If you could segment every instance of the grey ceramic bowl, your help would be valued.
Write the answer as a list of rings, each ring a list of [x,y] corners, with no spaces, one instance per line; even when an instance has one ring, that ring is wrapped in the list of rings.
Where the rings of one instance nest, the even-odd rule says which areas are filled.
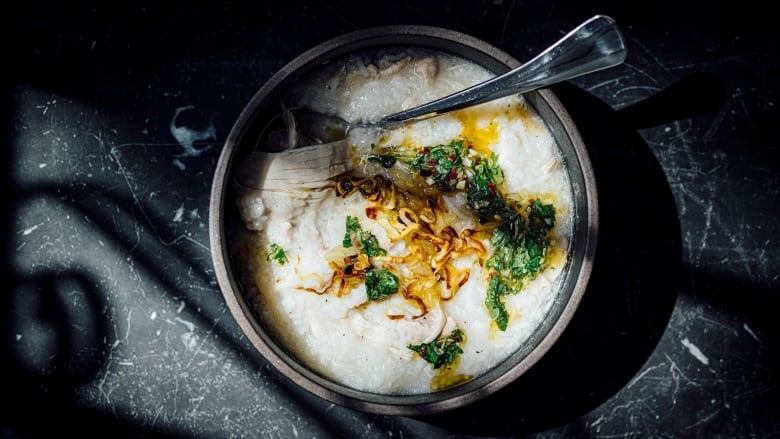
[[[497,74],[503,73],[519,65],[518,60],[481,40],[465,34],[446,29],[422,26],[389,26],[360,30],[331,39],[307,51],[293,60],[267,81],[250,100],[233,127],[226,141],[216,168],[212,188],[209,218],[211,251],[217,280],[230,311],[250,341],[271,365],[283,376],[312,393],[332,403],[371,413],[391,415],[424,415],[458,408],[484,398],[507,385],[524,373],[544,355],[557,340],[572,317],[584,292],[590,275],[596,244],[598,225],[597,194],[591,164],[584,144],[574,123],[565,109],[551,91],[544,89],[524,94],[527,99],[547,123],[557,141],[569,172],[575,201],[575,222],[570,253],[563,286],[546,318],[525,344],[508,358],[483,375],[454,388],[412,396],[384,395],[358,391],[325,379],[298,362],[270,336],[249,305],[229,254],[228,229],[236,224],[238,214],[230,187],[231,172],[238,159],[257,144],[257,139],[272,116],[278,112],[280,96],[297,77],[326,61],[355,51],[396,45],[420,47],[444,51],[472,60]]]

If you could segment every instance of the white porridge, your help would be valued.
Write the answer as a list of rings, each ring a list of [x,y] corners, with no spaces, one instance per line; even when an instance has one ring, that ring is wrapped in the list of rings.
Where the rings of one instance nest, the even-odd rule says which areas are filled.
[[[522,96],[513,96],[387,131],[352,129],[344,146],[349,155],[349,170],[331,179],[323,188],[284,191],[243,188],[236,197],[244,227],[236,231],[231,250],[256,313],[283,347],[316,372],[347,387],[384,394],[418,394],[454,386],[484,373],[522,346],[545,316],[555,298],[566,263],[571,230],[572,196],[568,176],[551,133]],[[293,104],[354,120],[372,120],[446,95],[494,76],[478,65],[445,54],[408,49],[395,51],[378,60],[368,56],[353,56],[342,64],[330,63],[292,91]]]

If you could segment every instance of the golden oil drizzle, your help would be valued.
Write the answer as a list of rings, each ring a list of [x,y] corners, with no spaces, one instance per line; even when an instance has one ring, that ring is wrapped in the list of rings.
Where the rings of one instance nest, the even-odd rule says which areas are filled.
[[[499,134],[498,125],[495,120],[497,113],[488,113],[470,108],[455,112],[456,116],[462,124],[462,129],[461,136],[467,138],[472,144],[478,153],[489,155],[491,151],[490,147],[498,141]]]
[[[438,373],[431,379],[431,389],[434,391],[442,390],[459,385],[472,379],[474,375],[456,373],[461,359],[460,355],[452,364],[440,368]]]

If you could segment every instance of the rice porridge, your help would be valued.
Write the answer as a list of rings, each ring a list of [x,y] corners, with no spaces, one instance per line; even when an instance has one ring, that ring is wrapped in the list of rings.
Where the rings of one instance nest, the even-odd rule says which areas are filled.
[[[551,133],[523,96],[516,95],[390,130],[352,129],[346,140],[336,145],[348,155],[347,169],[316,187],[298,187],[292,182],[288,190],[236,185],[237,204],[243,225],[232,231],[231,252],[245,291],[257,315],[277,341],[305,365],[330,380],[358,390],[387,394],[420,394],[458,385],[484,373],[518,349],[536,329],[554,301],[567,261],[572,223],[572,195],[567,173]],[[349,121],[371,121],[469,87],[494,75],[480,66],[448,54],[415,49],[396,49],[378,54],[358,54],[323,66],[291,89],[285,108],[302,107],[337,115]],[[328,141],[309,137],[295,123],[293,113],[285,113],[287,126],[278,136],[270,135],[268,149]]]

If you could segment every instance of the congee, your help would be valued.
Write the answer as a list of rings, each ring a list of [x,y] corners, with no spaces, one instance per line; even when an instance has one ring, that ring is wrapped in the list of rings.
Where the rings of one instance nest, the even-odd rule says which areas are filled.
[[[484,373],[515,352],[537,328],[554,301],[566,267],[572,226],[572,195],[567,170],[548,127],[523,97],[516,95],[392,129],[354,128],[343,142],[332,143],[308,133],[304,122],[296,119],[296,107],[336,115],[348,121],[370,121],[442,97],[495,76],[481,66],[449,54],[414,48],[396,48],[370,53],[357,53],[322,65],[292,86],[280,108],[283,130],[264,134],[261,149],[272,150],[323,143],[321,151],[336,151],[346,158],[342,169],[329,167],[335,153],[302,163],[318,169],[298,170],[291,175],[258,174],[252,184],[236,177],[236,198],[241,225],[232,231],[231,252],[247,297],[257,316],[281,346],[310,369],[335,382],[362,391],[396,395],[425,393],[456,386]],[[275,166],[272,155],[258,155],[244,161],[270,160],[266,163],[238,163],[245,172]],[[313,176],[340,169],[321,181]],[[314,184],[300,184],[310,176]]]

